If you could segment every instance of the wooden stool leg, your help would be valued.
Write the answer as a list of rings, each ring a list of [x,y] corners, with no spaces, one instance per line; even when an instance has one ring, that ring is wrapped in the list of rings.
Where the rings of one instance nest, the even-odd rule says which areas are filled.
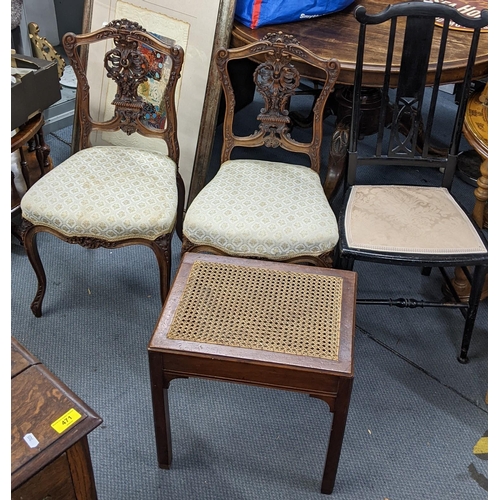
[[[151,395],[152,399],[154,424],[158,463],[160,468],[169,469],[172,462],[172,454],[171,435],[170,420],[168,402],[168,385],[164,387],[162,357],[161,353],[149,351],[149,362],[151,386]]]
[[[321,488],[321,493],[328,494],[332,493],[335,482],[340,456],[349,407],[353,378],[342,378],[339,383],[338,393],[334,405],[334,411],[330,436],[324,470]]]

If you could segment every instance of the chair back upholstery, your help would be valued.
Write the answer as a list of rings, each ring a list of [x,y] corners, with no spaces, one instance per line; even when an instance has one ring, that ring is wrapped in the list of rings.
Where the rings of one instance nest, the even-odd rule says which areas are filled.
[[[111,21],[106,26],[91,33],[79,35],[72,33],[65,34],[62,41],[65,50],[70,60],[78,82],[76,112],[79,125],[78,150],[91,146],[90,135],[92,131],[116,131],[121,130],[128,135],[137,132],[142,135],[163,140],[167,145],[169,157],[177,163],[179,158],[175,96],[176,86],[181,73],[184,55],[183,48],[149,33],[137,23],[124,19]],[[87,60],[90,44],[102,43],[107,40],[111,40],[114,46],[104,54],[104,75],[116,83],[116,91],[112,103],[114,110],[112,118],[104,121],[97,121],[90,113],[90,87],[87,75]]]
[[[216,57],[217,67],[220,73],[226,103],[223,127],[222,163],[230,159],[234,147],[258,147],[263,146],[273,148],[280,147],[288,151],[305,154],[309,157],[311,168],[318,173],[320,169],[320,154],[323,126],[323,112],[326,101],[334,86],[340,70],[340,63],[334,58],[328,59],[320,58],[299,43],[293,36],[279,32],[267,34],[263,39],[243,47],[218,50]],[[245,58],[262,60],[253,73],[256,90],[262,98],[264,104],[256,118],[259,123],[258,129],[246,136],[239,136],[234,133],[234,118],[236,107],[235,95],[228,68],[230,61]],[[302,142],[292,137],[291,132],[293,125],[290,113],[290,103],[301,83],[300,68],[308,65],[319,69],[324,75],[324,83],[314,103],[312,111],[312,133],[310,141]]]
[[[357,167],[361,165],[388,165],[440,167],[443,173],[441,185],[450,189],[455,172],[469,87],[472,79],[475,56],[481,29],[487,26],[488,20],[487,10],[483,10],[478,18],[467,17],[448,5],[417,1],[391,5],[378,14],[370,15],[363,6],[358,6],[353,14],[360,24],[351,121],[351,130],[348,147],[348,166],[347,185],[356,183]],[[359,125],[362,115],[363,81],[369,78],[370,69],[364,58],[374,47],[370,35],[376,31],[377,49],[386,52],[385,74],[381,97],[381,110],[376,138],[370,143],[370,154],[359,154],[358,141],[361,137]],[[465,71],[457,77],[457,83],[462,83],[462,90],[455,100],[454,118],[449,122],[450,112],[448,103],[446,124],[439,120],[442,72],[446,59],[446,52],[456,41],[458,35],[460,43],[467,46],[468,58]]]

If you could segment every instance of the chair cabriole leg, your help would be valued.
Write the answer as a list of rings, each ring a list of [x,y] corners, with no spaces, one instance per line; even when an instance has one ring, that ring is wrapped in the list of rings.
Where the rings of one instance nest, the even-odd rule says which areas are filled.
[[[170,287],[171,267],[171,246],[172,232],[155,240],[150,244],[156,256],[159,268],[160,278],[160,292],[162,305],[165,301]]]
[[[31,305],[31,309],[35,317],[41,317],[42,313],[41,308],[46,289],[46,275],[39,255],[36,238],[40,228],[27,223],[28,227],[23,232],[23,244],[30,262],[36,275],[38,282],[37,291]]]

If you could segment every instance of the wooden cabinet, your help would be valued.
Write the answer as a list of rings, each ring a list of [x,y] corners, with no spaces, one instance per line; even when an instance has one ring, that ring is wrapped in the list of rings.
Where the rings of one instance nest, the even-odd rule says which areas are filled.
[[[12,337],[11,367],[11,500],[96,500],[97,496],[88,444],[87,435],[101,423],[102,419],[21,345]]]

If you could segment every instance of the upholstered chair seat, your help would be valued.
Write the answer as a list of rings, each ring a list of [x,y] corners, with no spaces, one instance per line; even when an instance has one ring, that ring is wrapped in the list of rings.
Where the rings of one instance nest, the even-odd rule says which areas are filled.
[[[287,260],[306,255],[317,256],[333,251],[338,239],[337,221],[325,195],[318,174],[310,168],[298,165],[267,161],[242,159],[225,161],[213,179],[192,202],[184,220],[184,235],[194,244],[218,249],[229,255],[266,258],[272,260]]]
[[[354,185],[351,190],[346,208],[344,224],[347,242],[350,248],[387,252],[418,254],[470,254],[487,253],[487,249],[470,220],[446,188],[417,186]]]
[[[114,146],[95,146],[77,152],[40,179],[23,197],[21,206],[24,219],[38,226],[44,226],[58,231],[67,237],[89,237],[111,242],[137,237],[153,240],[172,231],[176,221],[177,206],[176,163],[165,154],[137,149]],[[134,165],[129,169],[123,169],[124,165]]]

